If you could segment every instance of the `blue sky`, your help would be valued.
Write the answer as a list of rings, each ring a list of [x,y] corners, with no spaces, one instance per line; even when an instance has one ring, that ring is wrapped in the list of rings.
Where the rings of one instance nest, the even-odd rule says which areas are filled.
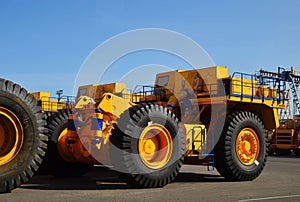
[[[32,1],[0,0],[0,76],[19,83],[30,91],[50,91],[54,94],[57,89],[63,89],[67,95],[72,93],[73,84],[79,69],[87,56],[101,43],[118,34],[135,29],[148,28],[158,28],[169,29],[183,34],[191,38],[205,49],[217,65],[227,66],[231,72],[238,71],[253,73],[261,68],[275,71],[277,66],[288,67],[294,65],[300,72],[300,1],[294,0],[285,1],[279,0],[228,1],[216,0],[207,1],[201,0],[179,1],[169,0],[103,1],[66,0]],[[115,69],[107,73],[105,81],[112,82],[123,76],[123,72],[135,67],[147,64],[160,64],[177,69],[187,65],[184,61],[167,54],[149,51],[123,58],[113,65]]]

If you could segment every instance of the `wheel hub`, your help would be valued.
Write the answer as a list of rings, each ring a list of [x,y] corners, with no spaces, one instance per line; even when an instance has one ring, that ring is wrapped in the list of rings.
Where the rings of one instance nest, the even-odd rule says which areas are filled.
[[[242,142],[243,150],[248,153],[252,151],[250,151],[251,147],[251,143],[247,141],[244,141]]]
[[[249,128],[245,128],[241,130],[236,140],[236,153],[239,160],[243,165],[247,165],[248,166],[253,164],[256,160],[258,156],[260,148],[259,145],[259,141],[258,137],[256,133],[253,129]]]
[[[172,139],[170,134],[168,130],[163,126],[159,124],[151,124],[147,126],[146,126],[142,132],[139,139],[138,144],[138,150],[140,158],[144,164],[148,167],[152,169],[158,169],[163,167],[167,164],[170,159],[172,152],[173,149],[172,144]]]
[[[155,153],[157,149],[157,145],[155,144],[153,139],[147,139],[146,141],[145,139],[144,146],[145,147],[143,147],[146,154],[153,154]]]

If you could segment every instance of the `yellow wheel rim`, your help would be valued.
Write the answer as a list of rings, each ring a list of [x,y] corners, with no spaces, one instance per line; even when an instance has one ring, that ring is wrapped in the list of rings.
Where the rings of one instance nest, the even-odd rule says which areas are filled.
[[[236,153],[239,160],[242,164],[248,166],[254,164],[257,159],[259,154],[260,148],[259,141],[258,137],[256,133],[253,129],[249,128],[245,128],[241,130],[236,140]]]
[[[17,117],[16,115],[6,108],[0,107],[0,166],[7,164],[9,162],[14,159],[21,149],[23,144],[24,138],[23,128],[21,123]]]
[[[143,163],[148,167],[152,169],[158,169],[163,167],[167,164],[170,159],[172,152],[173,148],[172,143],[172,139],[170,134],[168,130],[163,126],[159,124],[151,124],[146,127],[145,127],[140,136],[140,138],[138,142],[138,149],[139,155]]]
[[[60,134],[58,138],[58,142],[61,142],[63,137],[66,136],[68,132],[68,128],[65,128]]]

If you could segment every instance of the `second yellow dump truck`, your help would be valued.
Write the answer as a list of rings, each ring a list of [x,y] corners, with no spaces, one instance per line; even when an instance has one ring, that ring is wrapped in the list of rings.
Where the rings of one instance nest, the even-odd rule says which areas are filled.
[[[220,174],[228,180],[252,180],[259,176],[265,166],[267,158],[267,140],[266,131],[274,131],[279,125],[277,109],[284,108],[284,103],[281,99],[281,86],[277,80],[261,75],[252,75],[241,73],[235,73],[229,77],[227,68],[218,66],[213,67],[191,70],[180,70],[156,74],[154,86],[141,86],[134,92],[127,92],[125,84],[116,83],[81,86],[78,90],[77,101],[72,112],[63,111],[53,119],[55,127],[52,131],[57,143],[57,152],[65,166],[57,166],[57,174],[62,173],[61,167],[65,167],[64,174],[79,175],[87,171],[88,165],[102,164],[111,166],[120,173],[120,178],[132,186],[143,187],[161,187],[171,182],[179,172],[182,163],[204,165],[210,168],[216,167]]]

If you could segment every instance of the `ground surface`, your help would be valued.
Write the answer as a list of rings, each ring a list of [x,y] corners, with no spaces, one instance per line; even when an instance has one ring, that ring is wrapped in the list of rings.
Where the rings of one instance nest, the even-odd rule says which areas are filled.
[[[259,178],[251,182],[225,182],[223,178],[215,171],[211,172],[206,171],[206,167],[196,166],[184,166],[181,171],[175,182],[159,189],[132,189],[125,184],[119,181],[114,172],[102,167],[97,167],[92,171],[86,175],[80,178],[62,179],[56,178],[52,176],[36,176],[28,183],[8,194],[0,194],[0,202],[13,202],[17,201],[28,202],[36,201],[40,202],[55,201],[73,201],[71,202],[81,201],[85,202],[92,201],[153,201],[251,201],[300,201],[300,158],[292,157],[269,157],[267,166]]]

